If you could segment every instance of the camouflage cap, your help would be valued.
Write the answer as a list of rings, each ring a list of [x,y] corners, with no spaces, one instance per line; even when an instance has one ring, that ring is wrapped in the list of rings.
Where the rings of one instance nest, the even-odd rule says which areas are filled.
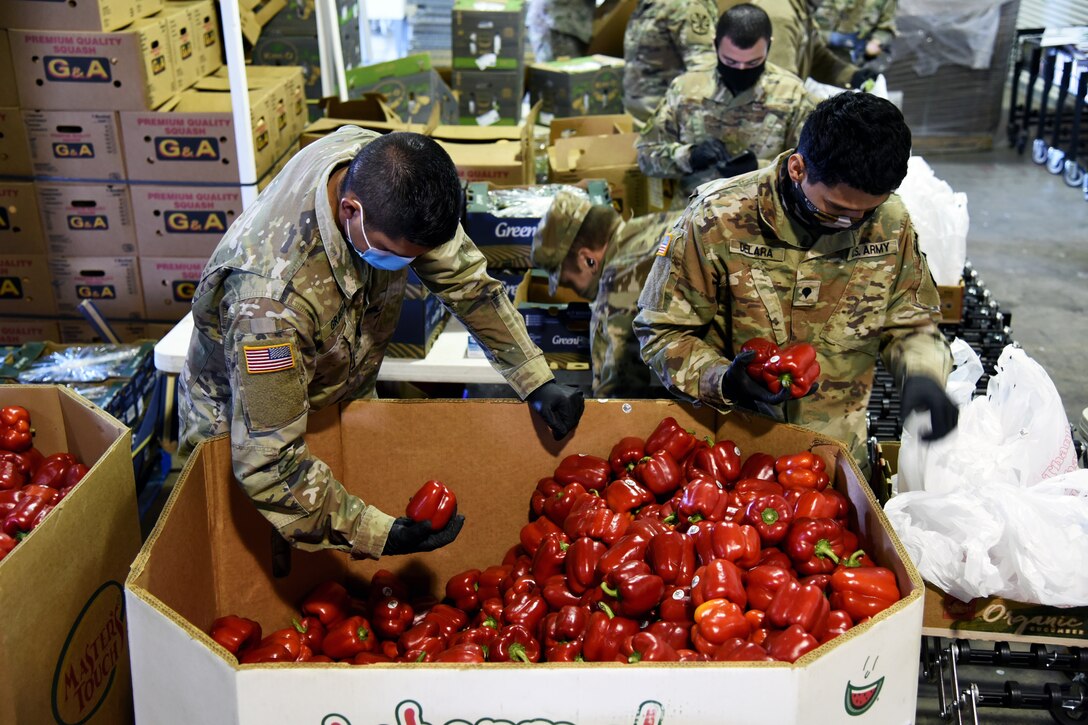
[[[549,290],[553,296],[556,292],[563,263],[592,205],[588,197],[575,191],[565,189],[557,193],[548,211],[542,219],[534,235],[532,243],[532,263],[535,268],[546,271],[549,276]]]

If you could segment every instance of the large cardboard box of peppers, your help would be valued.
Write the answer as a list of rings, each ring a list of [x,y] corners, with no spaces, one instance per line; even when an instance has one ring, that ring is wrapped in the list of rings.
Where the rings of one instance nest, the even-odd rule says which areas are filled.
[[[0,630],[0,723],[98,723],[102,725],[131,722],[132,710],[128,646],[124,622],[123,579],[141,542],[128,428],[64,387],[39,385],[0,385],[1,406],[22,406],[30,413],[34,448],[44,454],[69,453],[90,469],[70,490],[48,475],[38,481],[60,488],[51,497],[63,496],[50,512],[35,523],[44,506],[15,503],[13,510],[2,506],[4,530],[18,536],[30,530],[0,561],[0,610],[5,618]],[[19,487],[24,501],[44,493],[37,485]]]
[[[590,401],[574,436],[558,444],[525,405],[512,401],[363,401],[311,419],[310,450],[327,462],[344,484],[387,512],[400,513],[423,482],[438,477],[454,492],[467,524],[454,544],[429,554],[355,563],[339,552],[293,553],[287,576],[271,576],[270,528],[232,480],[229,439],[219,438],[203,444],[189,461],[155,529],[134,564],[125,588],[138,720],[159,723],[581,723],[682,723],[911,722],[915,714],[923,591],[921,581],[843,447],[804,430],[738,414],[726,416],[665,401]],[[402,621],[404,598],[423,611],[428,594],[441,598],[454,574],[498,565],[512,544],[541,549],[556,543],[527,524],[533,492],[571,453],[607,457],[623,436],[647,437],[669,416],[699,437],[734,441],[745,457],[758,451],[776,455],[813,450],[852,507],[852,525],[867,553],[889,569],[902,596],[880,612],[820,645],[797,624],[774,647],[805,653],[794,661],[667,661],[620,662],[456,663],[432,661],[435,642],[407,644],[406,662],[382,663],[382,653],[359,654],[370,666],[289,662],[242,665],[208,633],[217,618],[236,614],[262,623],[265,634],[290,625],[310,591],[330,578],[345,583],[355,599],[310,607],[322,617],[337,607],[367,613],[370,624],[340,627],[336,656]],[[747,629],[725,598],[744,594],[714,594],[695,614],[704,640]],[[621,632],[611,630],[623,616],[617,601],[606,594],[595,596],[617,613],[611,620],[600,606],[590,617],[582,654],[607,652]],[[522,595],[532,597],[533,588],[523,584],[506,586],[509,602],[491,599],[501,620],[526,615]],[[702,570],[704,596],[730,576],[740,582],[734,563]],[[435,604],[414,631],[440,632],[453,620]],[[517,660],[519,646],[499,635],[488,650]],[[456,594],[470,600],[501,579],[481,576],[477,588],[470,583]],[[284,632],[261,649],[303,652]],[[623,606],[635,606],[634,582],[604,581],[618,586]],[[627,629],[657,618],[656,611],[627,617]],[[759,538],[732,551],[761,557]],[[682,595],[666,594],[658,606],[687,606]],[[749,654],[759,651],[739,641],[720,644]],[[788,594],[780,603],[787,609],[806,608]],[[466,641],[459,652],[479,655],[482,649]],[[781,585],[795,594],[804,586],[791,580]],[[554,492],[537,504],[559,506]],[[327,655],[333,650],[331,629],[323,646]],[[644,660],[654,659],[648,647],[637,647]],[[731,537],[740,528],[715,524]],[[684,567],[663,566],[673,578]],[[568,474],[584,458],[565,462]],[[654,472],[639,472],[648,487]],[[619,541],[603,530],[592,536]],[[693,601],[700,583],[690,580]],[[521,637],[512,623],[504,631]]]

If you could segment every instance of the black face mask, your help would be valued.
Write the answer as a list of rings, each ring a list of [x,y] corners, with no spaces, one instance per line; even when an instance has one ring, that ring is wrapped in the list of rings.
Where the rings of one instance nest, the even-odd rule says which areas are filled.
[[[765,62],[757,67],[741,69],[730,67],[717,60],[717,72],[722,82],[734,95],[738,95],[752,87],[757,83],[765,68]]]
[[[824,234],[832,234],[843,231],[855,231],[870,220],[876,210],[871,210],[858,219],[853,219],[849,217],[832,215],[822,211],[811,202],[804,193],[799,184],[790,178],[784,163],[778,177],[778,185],[783,204],[790,216],[815,237]]]

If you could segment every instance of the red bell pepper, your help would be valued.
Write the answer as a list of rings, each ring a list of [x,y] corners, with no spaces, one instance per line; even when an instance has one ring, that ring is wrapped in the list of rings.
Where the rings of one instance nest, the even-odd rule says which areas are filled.
[[[512,587],[504,594],[503,605],[503,622],[508,625],[520,625],[535,636],[544,617],[548,612],[548,606],[540,593],[540,589],[536,582],[528,578],[523,578],[516,581]]]
[[[588,537],[580,537],[573,542],[568,549],[564,564],[567,584],[572,592],[579,594],[598,586],[600,579],[597,569],[598,563],[602,556],[609,548],[603,543]]]
[[[785,628],[791,625],[800,625],[806,632],[818,634],[823,631],[830,608],[828,600],[823,591],[813,585],[803,585],[791,579],[780,587],[771,603],[766,609],[766,619],[772,625],[778,628]]]
[[[400,658],[404,661],[413,661],[413,657],[409,653],[425,651],[432,655],[447,647],[447,640],[441,636],[438,624],[433,620],[423,619],[407,629],[397,639],[398,650],[403,653]]]
[[[659,620],[652,623],[643,630],[659,637],[669,644],[675,650],[691,648],[690,630],[692,625],[690,621],[680,622]]]
[[[660,450],[646,456],[637,463],[632,471],[632,477],[641,482],[644,487],[656,496],[661,497],[668,496],[678,489],[682,482],[681,468],[671,453],[667,450]]]
[[[701,521],[720,521],[724,518],[725,512],[730,500],[730,496],[721,483],[705,476],[701,476],[683,487],[681,499],[677,506],[677,512],[681,523],[697,523]]]
[[[654,574],[645,561],[627,561],[605,574],[604,580],[600,586],[603,592],[616,600],[614,610],[619,615],[630,617],[642,616],[657,606],[660,602],[664,593],[665,585],[661,577]]]
[[[618,513],[628,513],[654,501],[654,495],[632,478],[625,475],[608,484],[604,491],[603,497],[609,508]]]
[[[611,468],[608,461],[598,457],[586,454],[572,454],[562,460],[553,475],[556,481],[563,486],[576,482],[588,489],[599,491],[611,480]]]
[[[822,644],[844,633],[848,630],[853,627],[854,623],[852,618],[849,613],[841,609],[832,609],[828,616],[823,633],[818,636],[819,642]]]
[[[546,517],[543,516],[525,525],[520,529],[520,541],[529,557],[533,556],[543,540],[548,534],[557,533],[563,534],[563,530],[556,524]]]
[[[19,490],[23,495],[15,506],[4,519],[2,524],[3,532],[12,537],[30,532],[52,509],[60,497],[58,491],[47,486],[35,485],[28,485]]]
[[[562,527],[566,518],[569,514],[577,498],[588,493],[587,489],[580,483],[574,481],[560,489],[556,494],[544,501],[542,514],[558,526]]]
[[[644,560],[651,538],[643,533],[627,534],[621,538],[601,555],[597,564],[598,575],[603,578],[608,573],[627,561],[638,560]]]
[[[831,518],[844,523],[848,517],[850,503],[848,499],[841,493],[830,487],[823,490],[802,490],[793,505],[794,515],[798,518]]]
[[[477,585],[478,600],[481,604],[488,599],[501,598],[513,568],[511,565],[495,565],[482,570]]]
[[[13,511],[22,499],[25,498],[25,493],[20,489],[14,489],[10,490],[0,490],[0,521]]]
[[[798,581],[803,585],[813,585],[826,593],[830,583],[830,574],[825,573],[801,577]]]
[[[18,540],[4,533],[0,533],[0,562],[9,554],[13,551],[18,542]]]
[[[773,494],[767,494],[754,499],[748,506],[746,512],[746,521],[755,528],[764,546],[775,545],[785,538],[793,518],[793,509],[784,497]]]
[[[821,372],[815,348],[807,343],[796,343],[782,349],[779,354],[771,356],[763,366],[761,373],[762,381],[771,393],[777,393],[786,387],[790,392],[790,397],[795,399],[805,396],[819,377]]]
[[[726,640],[734,637],[747,638],[750,631],[750,625],[740,606],[726,599],[711,599],[698,606],[695,611],[695,627],[691,636],[696,649],[707,654],[712,654],[716,646],[720,645]]]
[[[545,537],[533,557],[530,572],[532,577],[538,582],[542,582],[552,576],[563,572],[565,567],[565,560],[570,546],[563,535],[553,533]]]
[[[309,654],[309,647],[304,648],[302,637],[294,628],[287,628],[272,632],[268,635],[258,644],[240,652],[240,664],[247,664],[274,662],[287,662],[300,661],[305,656]]]
[[[234,615],[228,615],[217,619],[212,624],[209,633],[213,640],[235,655],[244,650],[259,644],[262,638],[261,626],[256,621]]]
[[[745,507],[758,497],[771,494],[781,496],[785,492],[782,485],[773,480],[746,478],[739,481],[734,487],[732,492],[739,504]]]
[[[845,551],[844,526],[833,519],[824,518],[818,519],[801,518],[795,520],[785,540],[784,549],[793,561],[796,569],[802,574],[818,574],[832,571]]]
[[[828,474],[824,471],[818,471],[802,468],[787,469],[777,475],[777,481],[787,488],[801,488],[815,490],[823,490],[829,485],[830,481]]]
[[[531,632],[521,625],[513,624],[506,626],[501,629],[489,654],[489,662],[518,662],[531,663],[540,661],[541,647],[538,639],[533,636]]]
[[[695,543],[693,538],[685,534],[672,530],[656,535],[650,542],[646,555],[646,559],[654,573],[661,578],[666,585],[689,586],[693,577],[696,565]]]
[[[712,660],[717,661],[775,661],[763,647],[755,643],[739,638],[730,638],[716,648],[712,654]]]
[[[792,663],[808,652],[819,646],[817,639],[798,625],[792,625],[786,629],[770,633],[765,641],[764,646],[769,654],[773,659]]]
[[[472,643],[463,643],[458,645],[454,645],[440,652],[432,658],[431,662],[460,663],[483,663],[487,660],[483,647],[478,644]]]
[[[473,643],[481,646],[486,657],[498,634],[498,621],[492,620],[494,626],[482,625],[468,628],[454,634],[450,639],[450,646],[454,646],[467,643]]]
[[[855,621],[874,616],[897,602],[901,597],[895,573],[888,568],[872,566],[866,567],[842,567],[836,569],[830,579],[831,592],[830,597],[832,606],[846,611]]]
[[[672,458],[678,462],[683,461],[691,450],[695,447],[697,440],[693,434],[685,429],[672,417],[666,417],[658,425],[650,436],[646,439],[645,450],[648,456],[662,450],[668,451]]]
[[[323,654],[323,644],[326,633],[326,629],[317,617],[312,616],[308,616],[301,619],[292,619],[293,627],[302,635],[303,644],[310,648],[311,652],[317,655]]]
[[[691,587],[667,586],[663,594],[662,599],[658,607],[658,615],[662,621],[690,624],[693,620],[695,606],[691,598]]]
[[[793,573],[793,565],[792,561],[782,550],[777,547],[770,547],[762,550],[757,564],[758,566],[767,565],[777,566]]]
[[[437,531],[445,528],[457,509],[456,495],[443,483],[436,480],[428,480],[423,485],[411,498],[406,508],[406,515],[415,522],[429,522],[432,528]]]
[[[549,610],[554,611],[566,605],[581,605],[584,592],[580,594],[572,592],[568,584],[567,577],[562,574],[556,574],[544,580],[541,589],[541,595],[547,604]]]
[[[406,584],[394,573],[386,569],[378,569],[372,576],[369,583],[368,596],[368,601],[371,607],[379,600],[392,597],[404,600],[409,600],[409,590]]]
[[[9,490],[15,490],[27,484],[30,478],[30,472],[26,461],[20,454],[3,450],[0,454],[0,491]]]
[[[633,436],[621,438],[613,447],[609,456],[609,462],[614,478],[621,478],[628,475],[637,461],[645,456],[645,445],[643,439]]]
[[[741,467],[741,450],[732,440],[723,440],[693,452],[685,466],[685,472],[689,479],[697,472],[703,472],[711,478],[724,485],[732,484],[739,479]]]
[[[320,584],[311,591],[302,602],[300,609],[306,615],[315,616],[327,628],[346,617],[348,612],[350,595],[341,583],[330,580]]]
[[[622,646],[626,639],[640,631],[638,622],[626,617],[618,616],[605,604],[601,602],[599,611],[594,611],[589,617],[586,627],[583,644],[583,657],[585,661],[598,662],[626,661],[621,652]]]
[[[544,501],[563,489],[553,478],[548,477],[540,479],[530,498],[531,519],[543,515]]]
[[[84,464],[78,462],[71,465],[67,470],[64,475],[61,487],[61,493],[64,497],[73,490],[86,475],[90,469]]]
[[[743,609],[747,604],[747,595],[744,588],[742,571],[732,562],[725,559],[717,559],[696,570],[691,589],[692,600],[696,608],[705,602],[714,599],[724,598],[733,602]]]
[[[796,453],[780,456],[775,461],[775,470],[776,474],[792,469],[806,469],[813,470],[818,457],[812,451],[804,451]]]
[[[438,603],[429,609],[423,617],[423,621],[432,621],[437,624],[440,636],[447,641],[452,635],[466,626],[468,622],[468,615],[460,609],[446,604]]]
[[[64,487],[67,472],[76,461],[74,457],[66,453],[57,453],[47,457],[31,478],[30,485],[45,486],[59,490]]]
[[[752,454],[743,462],[739,476],[739,480],[748,479],[775,480],[776,476],[776,472],[774,466],[775,462],[775,458],[767,453],[757,452]]]
[[[445,586],[446,597],[457,607],[467,612],[473,612],[479,605],[479,596],[478,592],[481,569],[471,569],[450,577]]]
[[[509,576],[507,580],[508,585],[519,578],[530,575],[532,561],[532,557],[526,554],[521,554],[511,563]]]
[[[757,610],[766,610],[773,600],[779,589],[787,583],[795,579],[789,570],[774,565],[759,565],[748,571],[746,591],[749,606]]]
[[[0,409],[0,449],[17,453],[28,450],[32,444],[32,434],[30,413],[22,406],[7,406]]]
[[[589,616],[589,610],[582,606],[567,605],[545,617],[542,640],[545,660],[551,662],[571,662],[580,660],[585,631]]]
[[[723,521],[717,523],[710,535],[710,541],[714,558],[724,559],[734,563],[738,567],[745,570],[757,565],[761,554],[760,538],[755,528],[746,524],[738,524],[728,521]]]
[[[618,513],[610,509],[601,497],[587,493],[577,498],[563,524],[563,531],[572,539],[586,536],[603,541],[607,544],[613,544],[624,535],[631,520],[627,514]]]
[[[781,353],[779,346],[775,343],[767,339],[759,337],[754,337],[745,342],[740,348],[740,352],[753,351],[754,355],[746,368],[748,375],[760,381],[764,366],[772,357]]]
[[[419,646],[413,649],[404,651],[397,659],[398,662],[407,663],[421,663],[434,661],[434,659],[446,646],[442,639],[438,637],[424,637],[420,639]]]
[[[669,661],[667,662],[678,662],[680,658],[674,647],[661,636],[649,631],[642,631],[633,635],[624,642],[621,652],[627,657],[628,663]]]
[[[414,610],[408,602],[392,597],[386,597],[378,600],[373,606],[371,612],[370,622],[381,639],[394,639],[400,636],[414,620]]]
[[[363,651],[374,651],[377,645],[377,637],[370,624],[364,617],[356,615],[342,620],[329,627],[322,644],[323,653],[335,660],[348,659]]]

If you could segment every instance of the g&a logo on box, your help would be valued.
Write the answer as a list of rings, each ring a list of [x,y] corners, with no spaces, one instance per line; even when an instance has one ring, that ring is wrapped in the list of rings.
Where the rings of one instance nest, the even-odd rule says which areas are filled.
[[[173,300],[179,302],[191,302],[194,296],[198,281],[194,280],[172,280],[171,287]]]
[[[65,725],[74,725],[88,721],[103,703],[115,680],[117,669],[126,647],[123,590],[121,584],[115,581],[106,581],[88,600],[74,622],[58,658],[52,685],[52,710],[56,721]]]
[[[23,299],[24,295],[22,278],[15,276],[0,276],[0,299]]]
[[[68,229],[75,231],[88,231],[109,230],[109,225],[108,218],[104,215],[68,215],[67,220]]]
[[[165,161],[217,161],[221,158],[218,140],[213,137],[196,137],[192,138],[167,136],[155,138],[155,154],[157,159]]]
[[[107,83],[112,81],[109,59],[93,57],[44,56],[43,63],[46,79],[50,81],[59,82]]]
[[[3,207],[0,207],[0,231],[9,231],[12,229],[9,215],[7,209]]]
[[[193,53],[191,40],[187,39],[179,44],[179,51],[180,57],[184,60],[190,58]]]
[[[117,293],[115,285],[109,284],[97,285],[81,284],[76,286],[76,294],[79,299],[104,300],[111,300],[117,298]]]
[[[164,214],[164,224],[166,233],[175,234],[206,233],[224,233],[228,225],[226,214],[221,211],[196,211],[172,210]]]
[[[78,143],[57,142],[52,144],[52,151],[54,158],[61,159],[92,159],[96,157],[94,145],[86,142]]]
[[[151,69],[153,75],[159,75],[167,70],[167,60],[165,55],[160,55],[151,59]]]

